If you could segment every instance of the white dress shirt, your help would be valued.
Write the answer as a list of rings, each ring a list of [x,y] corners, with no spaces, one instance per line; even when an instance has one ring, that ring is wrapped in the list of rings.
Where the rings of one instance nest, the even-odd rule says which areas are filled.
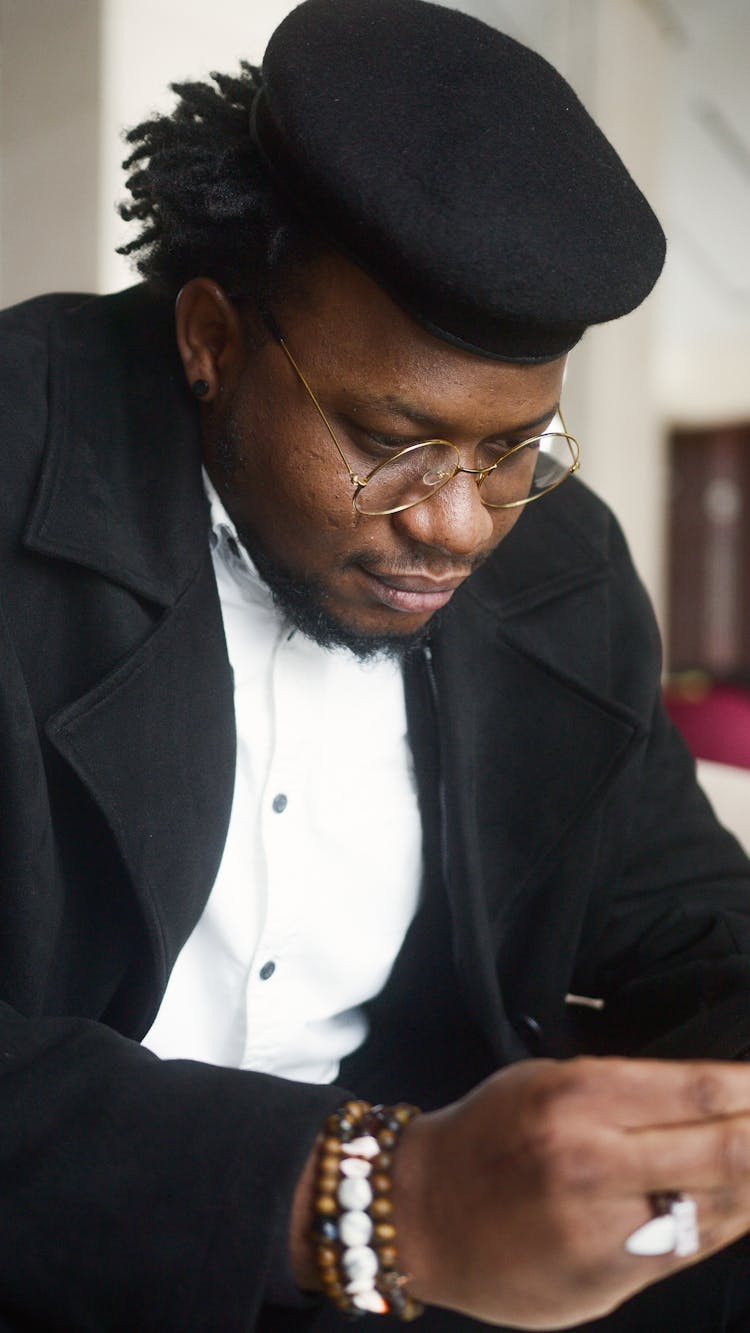
[[[237,737],[237,766],[231,819],[220,869],[201,919],[177,959],[160,1010],[143,1043],[163,1058],[184,1057],[313,1082],[334,1081],[343,1057],[358,1047],[368,1034],[362,1005],[383,987],[417,907],[421,874],[421,830],[412,760],[407,737],[402,673],[394,661],[360,662],[345,650],[324,650],[287,625],[238,540],[236,530],[206,476],[212,523],[212,554],[234,684]]]

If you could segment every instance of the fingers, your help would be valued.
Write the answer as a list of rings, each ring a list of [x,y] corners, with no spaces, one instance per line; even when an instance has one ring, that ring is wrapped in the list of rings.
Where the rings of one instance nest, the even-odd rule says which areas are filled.
[[[686,1125],[631,1131],[625,1136],[623,1157],[620,1168],[625,1172],[632,1191],[649,1193],[666,1190],[750,1192],[750,1115],[741,1115]]]
[[[592,1112],[596,1110],[602,1122],[624,1128],[675,1125],[750,1112],[750,1065],[701,1061],[675,1062],[607,1058],[589,1059],[584,1058],[556,1066],[551,1082],[550,1095],[578,1102],[586,1102]]]

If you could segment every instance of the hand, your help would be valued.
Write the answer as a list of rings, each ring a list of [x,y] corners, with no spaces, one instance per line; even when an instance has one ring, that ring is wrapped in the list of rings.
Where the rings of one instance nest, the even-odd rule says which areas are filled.
[[[606,1314],[640,1289],[730,1243],[750,1227],[750,1068],[740,1065],[581,1058],[570,1062],[528,1061],[494,1075],[458,1103],[415,1120],[403,1136],[394,1164],[394,1219],[398,1226],[400,1268],[410,1276],[409,1291],[422,1301],[451,1308],[487,1322],[537,1330],[565,1328]],[[694,1259],[631,1256],[624,1249],[625,1238],[650,1219],[649,1193],[682,1189],[696,1200],[702,1248]]]

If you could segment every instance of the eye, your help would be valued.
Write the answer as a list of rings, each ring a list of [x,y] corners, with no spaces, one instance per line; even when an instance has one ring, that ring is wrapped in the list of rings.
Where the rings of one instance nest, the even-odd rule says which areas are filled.
[[[478,448],[478,467],[488,467],[502,460],[508,459],[507,466],[512,467],[517,463],[521,464],[529,458],[530,452],[536,452],[539,447],[539,438],[534,438],[525,443],[523,439],[515,440],[511,439],[484,443]],[[526,446],[520,449],[518,445]]]
[[[370,456],[381,458],[405,448],[416,442],[412,437],[397,436],[371,430],[361,426],[350,428],[350,434],[360,450]]]

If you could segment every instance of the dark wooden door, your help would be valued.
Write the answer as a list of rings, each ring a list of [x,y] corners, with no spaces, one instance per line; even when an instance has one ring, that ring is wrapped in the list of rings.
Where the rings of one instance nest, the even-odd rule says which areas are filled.
[[[671,672],[699,669],[718,677],[750,675],[750,425],[674,432],[670,446],[669,580],[668,665]]]

